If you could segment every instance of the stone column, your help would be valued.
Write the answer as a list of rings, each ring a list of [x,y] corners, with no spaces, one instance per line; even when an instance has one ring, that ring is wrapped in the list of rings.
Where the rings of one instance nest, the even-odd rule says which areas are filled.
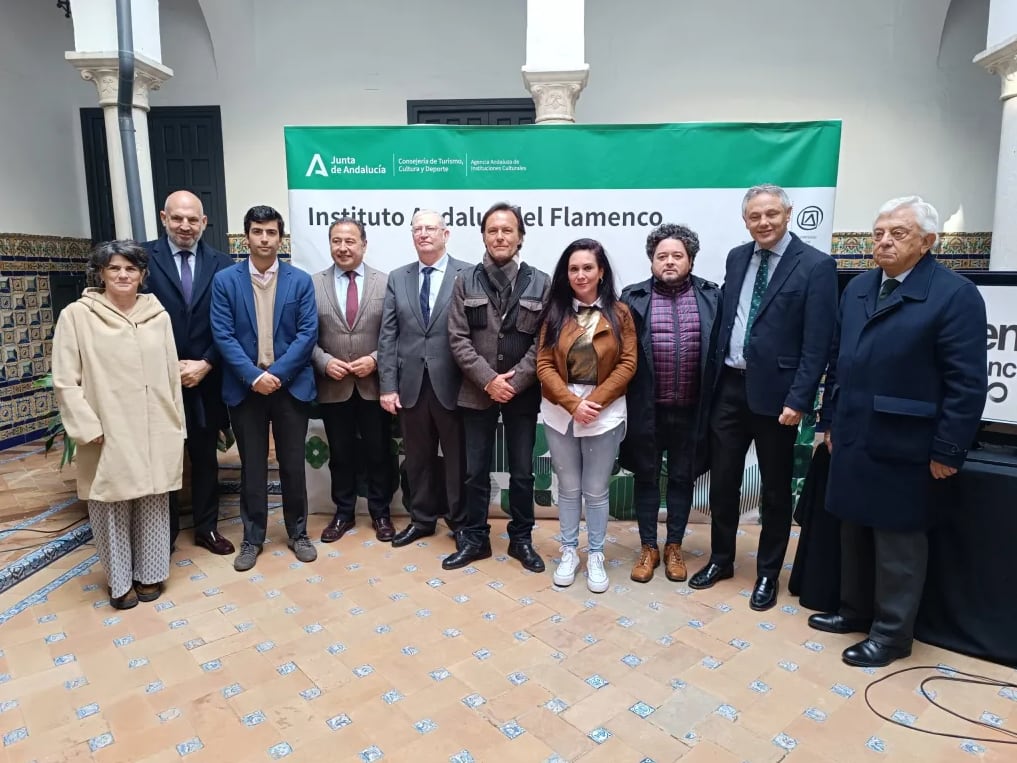
[[[1002,84],[1001,98],[1003,107],[993,226],[993,236],[990,255],[990,270],[1017,270],[1017,215],[1013,214],[1017,207],[1017,34],[980,53],[974,60],[992,73],[1000,76]]]
[[[536,122],[540,124],[575,123],[575,103],[588,80],[589,66],[584,61],[584,0],[560,0],[550,3],[545,0],[527,0],[527,60],[522,69],[522,77],[536,105]]]
[[[100,106],[103,107],[115,226],[118,238],[132,238],[132,234],[117,109],[119,62],[117,53],[83,53],[69,50],[64,56],[80,73],[82,79],[93,82],[97,88]],[[133,95],[133,112],[146,232],[148,239],[156,238],[157,230],[155,212],[157,208],[154,197],[147,117],[149,109],[149,92],[157,89],[173,75],[172,69],[136,53]]]

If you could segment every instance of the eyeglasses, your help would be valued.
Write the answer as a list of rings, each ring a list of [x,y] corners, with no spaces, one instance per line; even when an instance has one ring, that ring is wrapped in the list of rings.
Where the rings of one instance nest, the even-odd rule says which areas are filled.
[[[412,235],[416,236],[421,234],[425,234],[429,236],[436,234],[439,230],[443,229],[439,226],[433,225],[427,225],[425,226],[412,226],[411,231]]]
[[[905,239],[912,233],[913,229],[902,227],[896,227],[886,231],[879,229],[873,230],[872,237],[875,242],[880,242],[888,234],[894,241],[901,241]]]

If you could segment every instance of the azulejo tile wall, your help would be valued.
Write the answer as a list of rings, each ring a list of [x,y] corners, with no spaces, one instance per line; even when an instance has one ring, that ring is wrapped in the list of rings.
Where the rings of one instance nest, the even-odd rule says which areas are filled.
[[[950,233],[942,234],[934,252],[938,261],[950,268],[961,270],[988,270],[992,233]],[[834,233],[831,249],[840,269],[868,269],[874,266],[871,254],[871,235],[867,232]]]
[[[0,332],[3,342],[0,357],[0,449],[32,441],[45,430],[49,416],[54,409],[52,391],[36,388],[35,383],[49,371],[54,319],[51,278],[54,273],[82,273],[91,247],[89,240],[84,239],[0,233]]]
[[[0,233],[0,334],[3,340],[0,358],[0,450],[36,439],[45,429],[48,417],[54,408],[52,392],[34,387],[35,382],[49,371],[54,315],[51,276],[57,273],[82,273],[91,248],[89,239],[5,233]],[[961,233],[944,235],[937,249],[939,260],[953,269],[988,270],[991,233]],[[867,232],[834,233],[832,252],[842,269],[860,269],[872,267],[869,237]],[[238,260],[246,255],[243,234],[229,234],[229,253]],[[286,257],[290,252],[290,238],[286,236],[281,249]]]

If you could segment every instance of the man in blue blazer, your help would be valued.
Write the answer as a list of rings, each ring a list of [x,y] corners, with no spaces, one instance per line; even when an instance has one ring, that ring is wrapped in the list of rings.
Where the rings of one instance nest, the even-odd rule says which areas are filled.
[[[742,216],[753,241],[733,249],[728,255],[722,295],[722,320],[718,344],[719,372],[710,423],[710,456],[711,556],[708,564],[689,579],[690,588],[709,588],[719,580],[732,577],[745,455],[754,440],[762,483],[760,514],[762,526],[757,553],[757,579],[749,601],[751,609],[765,611],[776,604],[779,576],[788,544],[792,513],[793,452],[801,416],[814,410],[818,384],[827,366],[834,327],[837,298],[836,264],[832,257],[808,245],[788,230],[792,212],[790,200],[782,187],[761,184],[747,190],[742,203]]]
[[[185,189],[169,194],[160,215],[166,234],[144,245],[150,256],[149,273],[143,289],[154,294],[170,315],[179,363],[187,430],[186,448],[191,467],[191,497],[195,544],[219,555],[235,553],[234,545],[216,530],[219,513],[217,443],[219,431],[228,426],[228,413],[222,399],[222,371],[220,357],[213,341],[210,319],[211,287],[214,274],[234,264],[229,256],[200,241],[208,221],[200,199]],[[179,500],[175,492],[170,498],[172,547],[179,533]]]
[[[943,509],[957,506],[951,499],[956,475],[976,434],[984,407],[987,389],[986,307],[975,284],[940,264],[929,253],[937,239],[938,213],[918,196],[890,200],[880,210],[873,229],[875,269],[851,280],[840,302],[839,329],[824,392],[822,420],[831,457],[825,508],[841,519],[841,603],[837,613],[810,616],[810,627],[833,633],[865,632],[867,638],[843,651],[843,662],[860,667],[879,667],[911,654],[914,624],[924,585],[928,558],[927,532]]]
[[[238,572],[253,568],[266,538],[268,434],[271,425],[280,475],[284,517],[289,546],[301,562],[311,562],[318,556],[306,533],[307,503],[304,460],[309,404],[317,392],[310,359],[317,340],[317,312],[311,275],[277,259],[284,230],[282,215],[270,206],[255,206],[246,213],[243,226],[251,257],[215,275],[211,311],[213,335],[224,364],[223,399],[227,403],[241,459],[241,512],[244,528],[243,542],[233,565]]]

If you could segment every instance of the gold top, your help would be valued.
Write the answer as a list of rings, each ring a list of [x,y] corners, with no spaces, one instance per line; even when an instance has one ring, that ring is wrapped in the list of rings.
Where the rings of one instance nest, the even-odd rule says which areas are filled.
[[[580,306],[575,317],[583,332],[574,342],[568,352],[566,360],[568,376],[568,382],[574,384],[597,384],[598,360],[593,344],[593,337],[601,315],[600,310],[595,307]]]

